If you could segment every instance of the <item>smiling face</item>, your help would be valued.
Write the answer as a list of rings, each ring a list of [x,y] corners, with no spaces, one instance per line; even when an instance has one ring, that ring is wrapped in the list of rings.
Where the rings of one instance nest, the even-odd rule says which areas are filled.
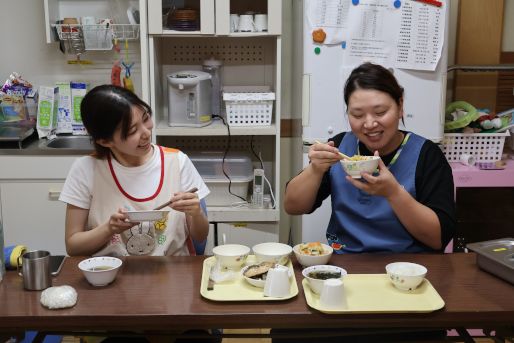
[[[99,144],[110,149],[117,161],[123,165],[128,166],[135,166],[142,165],[152,154],[151,136],[153,125],[150,115],[144,108],[133,105],[131,108],[131,122],[128,128],[126,138],[123,137],[121,125],[120,124],[116,130],[111,140],[99,140]]]
[[[350,96],[348,100],[348,114],[349,122],[352,131],[363,144],[372,152],[378,150],[381,155],[385,155],[395,150],[402,140],[402,135],[398,128],[399,122],[403,115],[403,103],[397,104],[393,98],[387,93],[372,89],[356,89]]]

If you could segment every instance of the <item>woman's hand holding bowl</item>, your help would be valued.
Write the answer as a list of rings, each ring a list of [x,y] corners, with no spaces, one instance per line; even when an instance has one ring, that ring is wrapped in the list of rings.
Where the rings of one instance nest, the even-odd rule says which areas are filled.
[[[353,185],[357,188],[369,194],[382,196],[386,198],[390,198],[400,190],[401,190],[401,186],[393,175],[389,170],[389,169],[380,158],[378,166],[379,174],[375,176],[369,173],[362,173],[362,179],[354,179],[350,176],[346,176],[346,179]],[[375,152],[375,156],[378,156],[378,152]]]

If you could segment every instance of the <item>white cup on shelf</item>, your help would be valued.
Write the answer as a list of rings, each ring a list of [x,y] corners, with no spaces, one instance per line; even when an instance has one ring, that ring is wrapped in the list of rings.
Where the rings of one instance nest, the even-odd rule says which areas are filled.
[[[474,166],[475,164],[475,158],[471,155],[463,153],[459,157],[460,163],[467,166]]]
[[[255,30],[258,32],[267,32],[268,30],[268,18],[267,14],[255,14],[254,19]]]
[[[248,14],[244,14],[239,17],[239,27],[238,25],[239,32],[255,32],[255,26],[253,18],[253,15]]]
[[[238,14],[230,14],[230,32],[238,32],[239,30],[239,21],[240,19]]]

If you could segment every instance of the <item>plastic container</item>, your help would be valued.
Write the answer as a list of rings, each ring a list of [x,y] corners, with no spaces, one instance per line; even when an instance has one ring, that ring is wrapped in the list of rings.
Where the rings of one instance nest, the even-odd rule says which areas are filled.
[[[248,156],[241,153],[232,153],[226,156],[223,164],[223,152],[203,152],[188,154],[191,160],[211,192],[206,199],[207,206],[229,206],[235,203],[240,202],[248,197],[248,190],[250,182],[253,180],[253,169],[251,160]],[[231,192],[241,197],[241,198],[229,193],[229,179],[225,176],[223,170],[230,177],[231,183]]]
[[[270,126],[272,121],[273,103],[275,98],[275,93],[267,90],[266,87],[241,86],[239,87],[224,87],[223,97],[226,107],[226,116],[228,125],[233,126]]]
[[[445,134],[444,135],[442,143],[442,150],[448,162],[459,162],[461,154],[466,154],[474,157],[476,162],[492,162],[501,160],[505,139],[510,133],[506,131],[501,133],[479,133],[467,134],[463,133]]]

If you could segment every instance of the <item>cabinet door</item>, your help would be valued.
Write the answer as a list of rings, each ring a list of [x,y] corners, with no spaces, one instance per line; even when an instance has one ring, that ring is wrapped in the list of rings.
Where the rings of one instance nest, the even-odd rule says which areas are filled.
[[[150,0],[148,3],[148,34],[175,34],[179,35],[198,34],[214,34],[214,0],[190,0],[178,1],[176,4],[177,9],[186,8],[191,8],[199,10],[200,22],[200,31],[177,31],[162,25],[167,20],[166,16],[170,13],[169,8],[165,8],[162,0]]]
[[[0,197],[1,213],[4,231],[5,245],[24,245],[31,250],[47,250],[54,254],[66,254],[64,239],[65,210],[67,205],[57,200],[64,183],[23,182],[15,183],[0,183]]]
[[[218,226],[218,244],[242,244],[251,247],[257,244],[265,242],[279,242],[278,231],[278,224],[272,223],[235,223],[231,224],[227,223],[220,223]]]

